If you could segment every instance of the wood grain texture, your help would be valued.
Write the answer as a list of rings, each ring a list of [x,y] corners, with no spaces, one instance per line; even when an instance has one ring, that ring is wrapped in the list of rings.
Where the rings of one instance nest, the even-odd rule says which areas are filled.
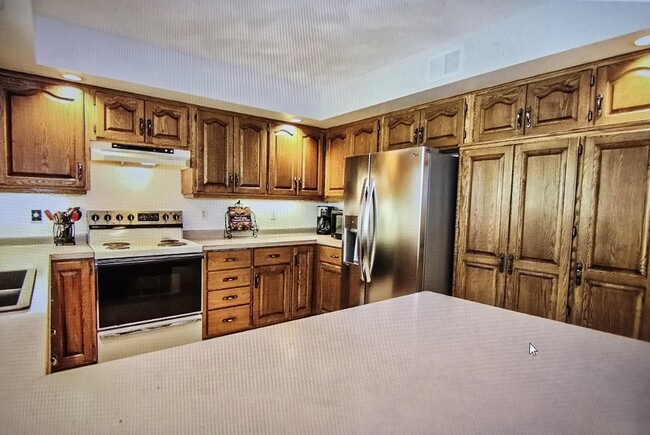
[[[575,285],[574,292],[572,323],[645,340],[650,340],[650,302],[647,296],[648,282],[647,268],[650,218],[650,132],[631,134],[619,133],[588,138],[585,149],[576,260],[584,265],[582,285]]]
[[[342,258],[342,248],[336,248],[328,246],[319,245],[319,257],[320,261],[332,264],[334,265],[341,266]]]
[[[233,165],[233,130],[234,120],[232,116],[213,111],[199,110],[197,125],[196,163],[198,175],[201,177],[198,183],[198,190],[207,193],[224,193],[233,191],[234,170]]]
[[[416,132],[420,125],[420,110],[415,110],[409,112],[387,116],[383,117],[381,138],[382,142],[382,151],[411,147],[417,145]]]
[[[290,264],[292,261],[292,248],[289,246],[284,246],[280,247],[260,248],[254,249],[254,265],[259,266],[279,264]]]
[[[51,273],[51,286],[50,347],[51,351],[50,370],[54,372],[97,362],[97,333],[95,281],[93,270],[94,264],[92,259],[84,260],[56,261],[52,262]]]
[[[510,209],[510,202],[513,156],[513,146],[506,146],[464,151],[461,152],[459,177],[460,187],[458,226],[459,230],[456,265],[456,277],[455,296],[475,301],[503,307],[504,297],[505,276],[498,269],[500,255],[506,255]]]
[[[130,96],[97,91],[95,94],[96,102],[96,138],[101,139],[114,140],[135,143],[141,143],[145,141],[145,130],[144,126],[145,110],[144,100]],[[143,130],[140,129],[140,121],[142,120]]]
[[[299,161],[296,156],[301,154],[297,138],[298,134],[295,127],[284,124],[272,125],[269,140],[269,189],[268,193],[271,195],[295,195],[297,188],[296,180],[298,172],[297,166]]]
[[[234,306],[250,304],[250,285],[243,287],[238,287],[230,289],[211,291],[207,291],[207,309],[209,310],[226,308]]]
[[[206,256],[206,267],[208,271],[224,270],[250,267],[252,263],[251,250],[249,249],[240,249],[242,250],[212,251],[208,252]]]
[[[244,194],[262,194],[266,193],[266,185],[268,181],[268,164],[267,160],[268,138],[268,122],[259,119],[235,117],[234,154],[234,172],[236,176],[235,182],[234,191]]]
[[[239,306],[215,310],[209,310],[207,313],[207,323],[206,336],[211,337],[218,336],[234,332],[242,331],[248,329],[252,326],[251,322],[250,305]]]
[[[336,266],[326,262],[320,261],[318,275],[318,286],[316,310],[317,314],[335,311],[343,308],[342,298],[341,283],[342,275],[340,266]]]
[[[474,109],[474,141],[481,141],[514,138],[523,134],[523,112],[525,103],[526,91],[526,86],[513,86],[515,87],[503,88],[489,91],[485,93],[477,93],[475,98]],[[517,116],[521,110],[521,127],[518,129]]]
[[[597,73],[596,95],[602,95],[602,113],[596,113],[595,121],[596,125],[607,125],[617,123],[650,120],[650,54],[645,54],[616,63],[598,68]]]
[[[313,197],[318,197],[323,195],[323,167],[324,161],[323,134],[322,130],[306,127],[299,127],[298,134],[300,158],[298,175],[299,177],[299,187],[297,191],[298,196]]]
[[[251,272],[250,268],[243,268],[239,269],[225,270],[220,271],[208,272],[206,290],[216,290],[247,286],[251,284]]]
[[[455,100],[439,103],[435,103],[422,110],[420,124],[424,132],[423,141],[422,145],[440,148],[452,147],[457,146],[463,143],[463,139],[465,112],[465,99],[461,98]]]
[[[158,146],[162,146],[180,148],[188,148],[189,119],[189,107],[184,105],[177,105],[169,103],[163,103],[151,101],[146,101],[145,106],[145,111],[147,126],[145,134],[147,135],[146,142]],[[151,133],[149,135],[148,126],[151,122]]]
[[[326,144],[326,150],[325,154],[326,158],[325,181],[325,197],[331,197],[342,198],[344,190],[344,171],[345,159],[350,146],[349,139],[349,128],[345,128],[329,130],[327,133]]]
[[[379,119],[374,118],[366,121],[362,121],[354,124],[349,127],[349,135],[350,139],[348,151],[346,156],[350,156],[377,152],[379,149]]]
[[[294,261],[292,274],[293,280],[291,302],[291,318],[303,317],[312,314],[313,310],[314,274],[314,252],[315,250],[313,246],[298,246],[293,248]]]
[[[282,264],[270,266],[255,267],[254,271],[256,284],[254,286],[253,309],[253,324],[257,326],[276,323],[290,319],[291,312],[290,303],[292,287],[291,264]]]

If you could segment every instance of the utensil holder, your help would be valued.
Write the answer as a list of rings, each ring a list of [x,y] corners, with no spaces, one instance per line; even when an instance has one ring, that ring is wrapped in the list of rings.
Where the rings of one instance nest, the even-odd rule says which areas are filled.
[[[53,234],[54,244],[58,246],[61,245],[75,245],[75,229],[74,222],[70,221],[65,222],[57,222],[53,224]]]

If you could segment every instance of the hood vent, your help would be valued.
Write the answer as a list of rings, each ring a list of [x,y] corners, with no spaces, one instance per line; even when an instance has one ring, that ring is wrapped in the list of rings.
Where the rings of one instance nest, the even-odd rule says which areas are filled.
[[[163,167],[185,168],[189,166],[190,154],[189,150],[182,150],[170,148],[157,148],[138,145],[129,145],[97,141],[90,141],[91,161],[111,163],[115,163],[123,165],[136,165],[154,167],[158,166]]]

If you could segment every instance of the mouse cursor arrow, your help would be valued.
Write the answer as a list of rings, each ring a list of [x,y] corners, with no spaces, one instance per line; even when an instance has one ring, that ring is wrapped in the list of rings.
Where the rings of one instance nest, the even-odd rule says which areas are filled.
[[[531,344],[533,343],[529,343],[529,354],[535,356],[538,350]]]

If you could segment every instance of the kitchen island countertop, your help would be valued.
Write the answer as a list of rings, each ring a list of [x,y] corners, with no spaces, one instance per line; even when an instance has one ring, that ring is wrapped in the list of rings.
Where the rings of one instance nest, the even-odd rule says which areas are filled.
[[[4,359],[0,377],[0,422],[0,432],[19,433],[453,433],[646,433],[650,423],[650,344],[436,294],[426,292],[156,352],[44,376],[34,353],[43,340],[31,328],[21,327],[30,322],[29,315],[15,317],[12,325],[0,316],[0,347]],[[539,350],[536,355],[529,354],[529,342]]]

